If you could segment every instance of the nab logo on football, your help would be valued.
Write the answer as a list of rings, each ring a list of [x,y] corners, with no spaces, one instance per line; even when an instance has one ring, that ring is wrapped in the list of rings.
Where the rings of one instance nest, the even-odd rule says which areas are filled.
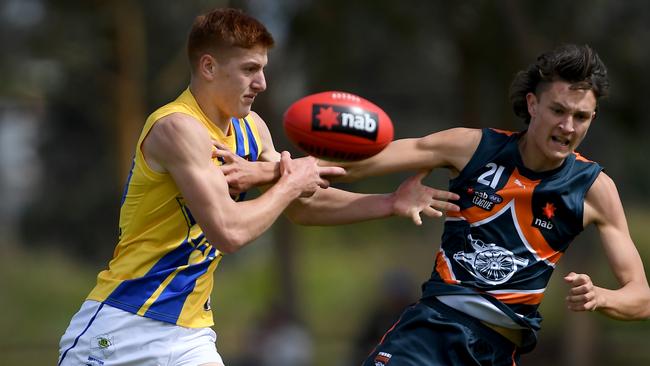
[[[353,135],[371,140],[376,142],[378,127],[378,114],[367,111],[357,107],[350,107],[322,104],[314,104],[312,108],[312,131],[335,132]]]
[[[324,159],[343,161],[356,161],[368,158],[375,155],[381,151],[392,141],[394,132],[392,122],[386,113],[381,108],[367,100],[350,93],[335,91],[327,91],[306,96],[293,103],[285,112],[283,119],[284,130],[289,140],[301,150],[311,155]]]

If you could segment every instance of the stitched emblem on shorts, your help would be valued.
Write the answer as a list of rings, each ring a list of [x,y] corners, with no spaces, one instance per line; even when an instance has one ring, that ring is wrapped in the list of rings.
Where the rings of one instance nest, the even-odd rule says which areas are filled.
[[[115,346],[114,339],[111,335],[107,334],[103,334],[95,336],[91,340],[91,351],[96,355],[102,354],[106,358],[113,354],[115,350]]]
[[[385,352],[379,352],[375,358],[374,361],[374,365],[377,366],[383,366],[387,365],[390,360],[392,356],[392,354]]]

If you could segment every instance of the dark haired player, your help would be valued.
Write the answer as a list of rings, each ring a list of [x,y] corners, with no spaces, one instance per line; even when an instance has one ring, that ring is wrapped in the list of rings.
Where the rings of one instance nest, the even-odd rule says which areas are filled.
[[[440,250],[437,254],[431,278],[424,284],[422,299],[404,311],[399,320],[386,334],[365,362],[365,366],[482,365],[515,365],[520,354],[531,350],[535,345],[541,317],[537,310],[553,270],[572,240],[588,225],[595,224],[611,268],[621,286],[615,290],[594,285],[588,274],[570,272],[563,278],[571,288],[566,299],[568,308],[573,311],[597,311],[611,318],[629,320],[650,318],[650,292],[641,259],[629,234],[623,208],[615,184],[598,164],[579,155],[575,150],[584,138],[596,114],[598,99],[608,93],[607,70],[598,55],[588,46],[566,45],[540,55],[536,62],[517,74],[512,85],[511,98],[515,113],[526,120],[527,129],[516,133],[492,129],[454,128],[419,138],[394,141],[380,154],[359,163],[343,165],[348,170],[347,180],[411,169],[447,168],[451,172],[450,191],[459,194],[461,211],[448,213]]]

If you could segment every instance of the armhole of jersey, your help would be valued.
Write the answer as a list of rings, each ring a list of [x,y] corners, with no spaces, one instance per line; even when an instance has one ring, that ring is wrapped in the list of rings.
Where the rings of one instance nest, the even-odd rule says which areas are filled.
[[[259,156],[261,156],[264,146],[263,147],[263,142],[259,134],[259,133],[255,120],[250,114],[245,117],[244,116],[244,121],[249,125],[252,132],[255,138],[255,141],[258,147],[258,156],[255,158],[259,159]]]
[[[591,174],[589,181],[585,185],[586,188],[582,194],[582,205],[578,205],[580,211],[578,215],[583,230],[585,229],[584,224],[584,216],[586,201],[586,197],[588,193],[595,181],[605,169],[599,164],[595,162],[588,162],[594,165],[595,173]]]
[[[475,165],[479,158],[482,158],[481,154],[477,154],[481,149],[487,142],[488,137],[486,131],[491,130],[487,128],[484,128],[480,130],[482,134],[480,141],[468,162],[462,169],[457,176],[452,179],[450,179],[449,183],[450,187],[459,182],[463,181],[468,174],[473,170]]]
[[[179,111],[173,110],[168,110],[163,107],[152,114],[147,120],[137,144],[136,149],[136,161],[135,165],[139,168],[146,177],[154,181],[158,181],[169,175],[169,173],[158,172],[150,167],[145,158],[142,147],[144,141],[155,125],[159,120],[169,115]]]

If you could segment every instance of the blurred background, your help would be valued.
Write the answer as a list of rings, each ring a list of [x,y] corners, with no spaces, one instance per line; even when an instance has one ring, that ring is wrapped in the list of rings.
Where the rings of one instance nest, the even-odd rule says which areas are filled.
[[[111,256],[116,240],[120,197],[137,138],[146,116],[158,106],[174,99],[189,83],[184,41],[195,15],[217,6],[241,7],[264,22],[275,36],[278,45],[270,52],[267,73],[268,90],[253,105],[272,128],[277,148],[300,154],[286,141],[281,124],[282,113],[296,98],[324,90],[343,90],[363,96],[382,107],[393,119],[397,138],[413,137],[455,126],[488,127],[517,130],[525,126],[512,114],[507,97],[511,77],[542,51],[565,42],[587,43],[596,49],[610,69],[611,96],[601,102],[599,114],[579,152],[605,166],[618,185],[633,236],[648,268],[650,261],[649,197],[650,171],[646,164],[650,139],[647,92],[650,87],[650,2],[642,0],[451,1],[329,0],[224,1],[118,0],[0,0],[0,213],[0,365],[55,365],[59,338]],[[358,365],[405,306],[418,298],[420,284],[428,278],[439,243],[441,220],[429,220],[420,228],[400,218],[332,228],[297,227],[282,219],[254,244],[224,259],[217,270],[215,290],[212,296],[219,350],[229,366],[266,365]],[[597,314],[568,313],[564,304],[566,288],[560,277],[571,270],[589,273],[602,286],[616,287],[594,230],[588,230],[573,245],[556,271],[541,310],[545,317],[537,350],[523,357],[524,365],[650,365],[650,322],[615,322]],[[376,178],[344,187],[365,192],[391,192],[406,175]],[[443,189],[447,185],[443,171],[428,177],[426,183]]]

